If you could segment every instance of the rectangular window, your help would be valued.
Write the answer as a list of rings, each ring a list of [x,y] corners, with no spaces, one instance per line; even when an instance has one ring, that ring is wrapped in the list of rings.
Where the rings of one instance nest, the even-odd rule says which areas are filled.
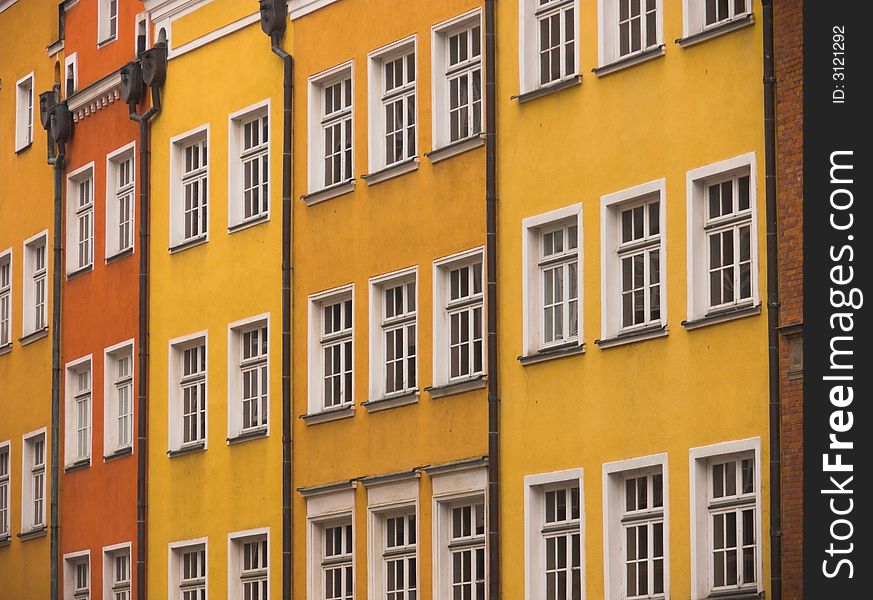
[[[171,184],[171,250],[179,246],[183,247],[208,238],[209,222],[209,133],[207,128],[174,137],[172,141]]]
[[[46,454],[45,431],[43,430],[38,433],[25,435],[23,441],[22,473],[24,479],[22,489],[22,533],[45,528],[45,494]]]
[[[182,444],[198,443],[205,439],[206,429],[206,348],[205,343],[181,350],[182,364],[181,378],[179,384],[181,389],[182,407]]]
[[[243,219],[247,220],[266,213],[269,202],[268,186],[269,176],[268,149],[269,133],[268,116],[264,115],[242,123],[242,147],[240,151],[240,159],[243,170]]]
[[[65,67],[65,96],[68,98],[73,95],[78,91],[78,70],[77,53],[72,53],[66,57],[64,61]]]
[[[352,525],[348,522],[340,522],[323,526],[322,554],[320,559],[321,569],[322,594],[320,600],[354,600],[354,589],[353,566],[354,557],[353,548]]]
[[[0,445],[0,540],[8,538],[11,535],[10,528],[10,444],[8,441]]]
[[[329,292],[310,298],[310,412],[315,412],[353,405],[353,306],[352,287],[347,287]]]
[[[25,243],[24,303],[23,326],[23,332],[24,336],[47,329],[47,269],[46,234],[42,234]]]
[[[11,345],[12,339],[12,297],[11,293],[12,271],[12,255],[10,250],[0,255],[0,349]]]
[[[563,79],[577,72],[576,61],[576,8],[574,0],[537,0],[537,5],[534,11],[538,32],[539,85],[544,86]]]
[[[321,181],[317,184],[318,188],[328,187],[352,179],[353,168],[352,109],[353,104],[351,71],[347,75],[319,84],[321,113],[320,121],[321,139],[321,156],[313,159],[321,161]]]
[[[371,122],[370,159],[369,171],[374,172],[415,156],[417,145],[417,75],[415,38],[411,38],[370,53],[370,89],[372,93],[370,115]]]
[[[407,393],[417,389],[417,270],[412,270],[372,279],[370,290],[371,331],[377,332],[375,338],[371,340],[371,399]]]
[[[657,0],[618,0],[619,58],[624,57],[658,45]]]
[[[118,28],[118,0],[99,0],[98,44],[109,42],[117,38]]]
[[[89,550],[64,556],[64,596],[65,600],[90,600],[91,582],[90,557]]]
[[[133,340],[105,350],[104,369],[104,452],[108,457],[117,452],[132,448],[133,440],[134,367]]]
[[[193,547],[181,549],[178,553],[179,566],[178,591],[180,600],[206,600],[206,586],[207,582],[206,575],[206,551],[204,546]]]
[[[403,600],[416,598],[417,590],[416,543],[416,519],[414,513],[395,516],[390,516],[383,519],[384,545],[382,555],[382,572],[385,578],[385,600]]]
[[[135,232],[134,228],[135,218],[134,214],[135,200],[135,162],[134,158],[135,150],[135,145],[131,143],[107,157],[106,229],[106,257],[110,258],[123,252],[133,249]]]
[[[452,598],[485,600],[485,577],[486,571],[485,516],[484,503],[477,501],[470,503],[463,503],[451,507],[451,531],[448,545],[451,558],[451,580]]]
[[[748,13],[749,9],[749,4],[748,0],[705,0],[704,19],[705,27],[709,27],[723,23],[744,15]]]
[[[578,337],[578,324],[579,320],[578,305],[578,225],[571,223],[561,225],[556,229],[544,229],[541,233],[541,252],[539,265],[542,285],[542,319],[543,345],[559,344]]]
[[[76,170],[68,176],[67,191],[67,222],[66,244],[67,273],[71,274],[89,268],[93,265],[94,237],[94,163],[89,164]]]
[[[67,364],[65,374],[66,395],[65,418],[65,467],[89,461],[91,455],[92,437],[92,368],[91,357],[87,356]]]
[[[242,386],[242,431],[266,427],[267,423],[268,399],[268,338],[267,327],[258,327],[241,333],[240,379]]]
[[[16,152],[20,151],[32,144],[33,140],[34,110],[34,75],[31,73],[17,82],[16,87],[16,129],[15,148]]]
[[[104,583],[103,598],[109,600],[131,600],[131,576],[130,553],[130,544],[125,544],[120,547],[104,548],[103,571],[103,579]]]
[[[228,600],[269,600],[269,571],[268,530],[253,530],[229,534],[228,542]]]

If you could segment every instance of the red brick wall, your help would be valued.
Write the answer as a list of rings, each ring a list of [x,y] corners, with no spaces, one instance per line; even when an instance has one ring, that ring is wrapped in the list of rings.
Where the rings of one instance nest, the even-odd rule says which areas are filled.
[[[774,2],[776,87],[778,246],[780,301],[780,329],[785,333],[781,337],[782,462],[783,596],[785,600],[802,599],[802,547],[803,381],[802,373],[789,375],[789,347],[791,338],[798,339],[803,318],[803,233],[802,194],[803,176],[803,112],[802,0],[782,0]]]

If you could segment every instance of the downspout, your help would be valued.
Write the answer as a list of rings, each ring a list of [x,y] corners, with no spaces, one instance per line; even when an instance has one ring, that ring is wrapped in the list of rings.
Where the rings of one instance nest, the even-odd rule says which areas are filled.
[[[488,440],[487,492],[488,512],[488,600],[499,600],[501,596],[500,583],[500,506],[499,483],[499,399],[497,293],[497,199],[496,166],[496,59],[495,0],[485,0],[485,73],[486,209],[486,278],[487,348]]]
[[[147,483],[148,380],[149,364],[148,342],[149,328],[149,238],[150,234],[149,211],[149,182],[150,160],[149,122],[161,109],[161,100],[160,89],[154,85],[151,89],[152,95],[152,106],[143,114],[136,114],[136,103],[129,104],[129,118],[139,124],[140,152],[139,235],[140,239],[139,258],[139,280],[138,299],[139,307],[138,358],[139,368],[137,408],[138,419],[137,426],[137,540],[136,562],[137,584],[137,600],[146,600]]]
[[[778,281],[779,272],[778,267],[776,177],[775,74],[773,0],[763,0],[763,57],[765,165],[766,224],[768,333],[770,472],[770,529],[771,563],[770,592],[772,600],[782,600],[782,535],[781,502],[781,409],[779,339],[778,332],[780,307]]]

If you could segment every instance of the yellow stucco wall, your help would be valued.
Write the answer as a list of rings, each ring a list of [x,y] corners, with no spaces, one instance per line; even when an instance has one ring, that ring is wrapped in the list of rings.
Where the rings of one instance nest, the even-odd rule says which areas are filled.
[[[148,580],[149,597],[161,597],[167,593],[169,542],[207,537],[209,597],[228,597],[228,533],[269,527],[270,596],[276,598],[281,596],[281,434],[281,225],[282,63],[270,51],[269,40],[255,23],[170,60],[163,95],[163,112],[155,118],[152,132],[151,289]],[[228,446],[228,325],[263,313],[269,313],[269,436]],[[270,101],[270,192],[269,221],[228,234],[228,136],[230,114],[265,100]],[[168,459],[168,341],[199,331],[208,331],[207,395],[208,399],[207,450]],[[169,175],[171,137],[203,126],[209,126],[209,242],[170,255],[169,222]],[[239,3],[232,0],[210,2],[204,27],[199,10],[180,17],[171,24],[170,38],[176,48],[175,30],[199,32],[195,37],[180,36],[188,42],[238,19]]]
[[[673,42],[682,36],[682,1],[663,1],[664,56],[599,78],[590,71],[598,65],[598,3],[581,1],[579,19],[581,84],[523,103],[509,99],[519,93],[518,2],[497,2],[499,261],[501,424],[502,585],[504,598],[524,598],[524,476],[581,467],[584,471],[584,531],[586,598],[604,598],[602,464],[660,453],[668,453],[670,598],[692,598],[690,578],[689,448],[760,436],[762,478],[761,525],[764,572],[758,580],[769,582],[767,333],[766,307],[760,315],[688,331],[679,324],[687,318],[686,171],[754,151],[757,197],[758,291],[763,298],[766,282],[762,67],[762,28],[759,23],[685,49]],[[667,337],[602,350],[593,343],[601,337],[601,196],[666,177]],[[581,202],[582,206],[583,337],[586,353],[525,366],[515,358],[523,353],[522,256],[522,219]]]
[[[44,428],[46,441],[45,500],[45,523],[50,521],[51,383],[51,334],[22,346],[23,267],[24,241],[43,231],[47,232],[47,318],[51,320],[53,229],[53,168],[46,163],[46,135],[39,122],[38,93],[50,90],[55,80],[55,59],[47,57],[45,48],[57,38],[57,4],[49,0],[16,2],[0,14],[0,145],[0,253],[12,249],[12,346],[9,352],[0,356],[0,443],[10,441],[10,541],[0,543],[0,589],[8,598],[46,598],[49,594],[49,532],[35,539],[21,540],[16,536],[22,532],[22,435]],[[15,153],[16,83],[30,72],[34,72],[34,143],[28,148]]]

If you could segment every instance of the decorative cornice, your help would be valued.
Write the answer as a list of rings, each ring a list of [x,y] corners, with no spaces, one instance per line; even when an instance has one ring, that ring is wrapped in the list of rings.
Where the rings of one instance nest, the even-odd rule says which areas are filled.
[[[93,113],[115,102],[120,99],[120,91],[121,77],[120,72],[116,71],[81,90],[68,99],[68,105],[73,117],[74,122],[78,122]]]

